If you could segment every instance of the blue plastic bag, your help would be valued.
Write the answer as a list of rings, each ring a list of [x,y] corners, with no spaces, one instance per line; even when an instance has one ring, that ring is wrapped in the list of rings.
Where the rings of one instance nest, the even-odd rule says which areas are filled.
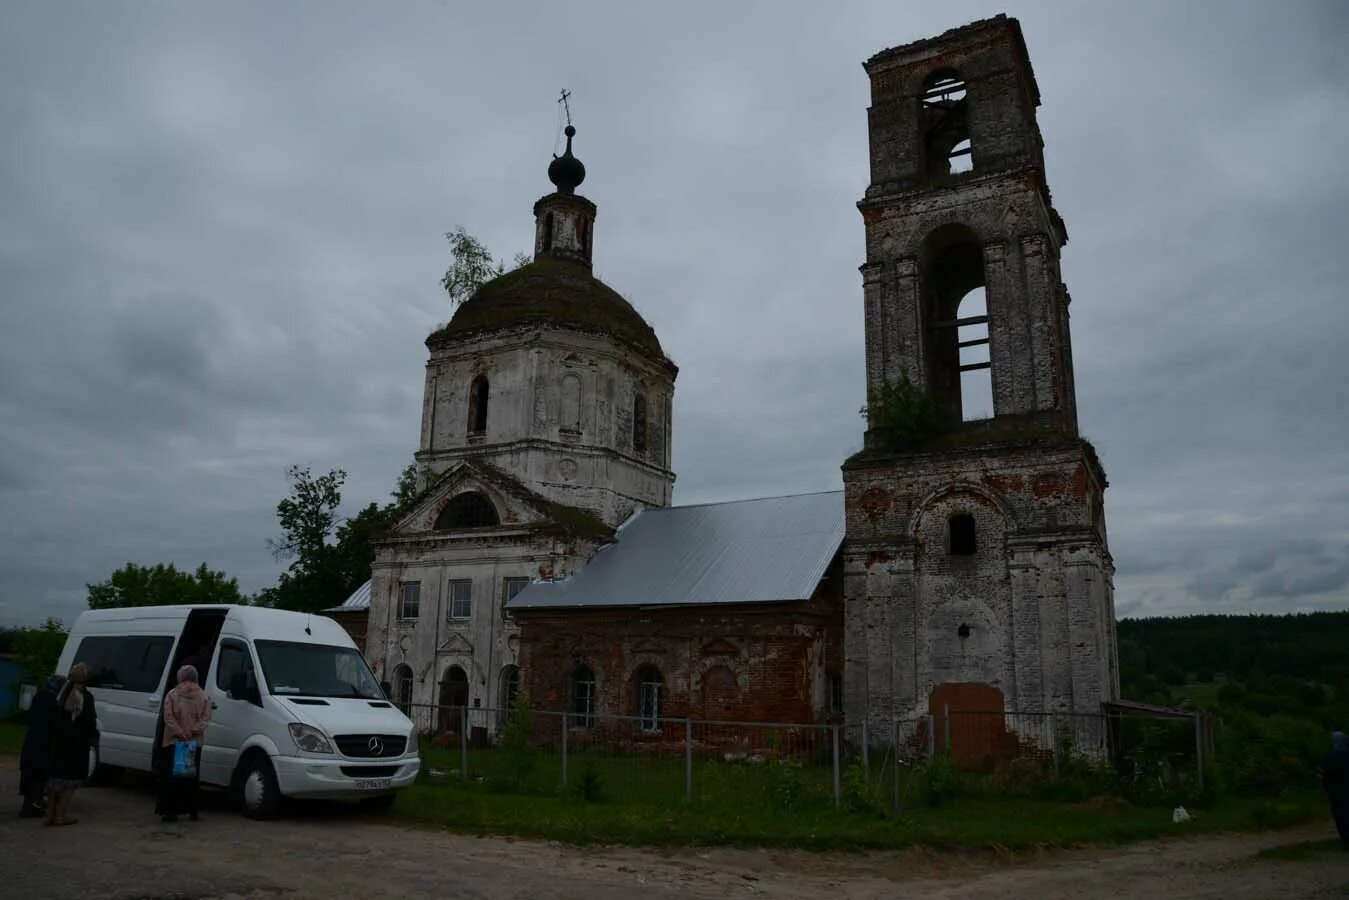
[[[174,742],[172,768],[171,773],[173,778],[196,778],[198,773],[198,743],[193,740],[179,740]]]

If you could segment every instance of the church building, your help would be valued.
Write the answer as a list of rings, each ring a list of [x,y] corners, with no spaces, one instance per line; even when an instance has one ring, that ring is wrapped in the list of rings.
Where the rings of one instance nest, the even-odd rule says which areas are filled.
[[[575,192],[585,177],[568,124],[566,151],[547,168],[556,190],[536,201],[534,261],[485,284],[429,339],[418,465],[427,473],[421,498],[378,546],[370,583],[332,613],[352,626],[364,615],[364,652],[401,706],[506,708],[522,689],[539,708],[568,711],[571,728],[586,728],[601,713],[634,716],[656,729],[661,716],[782,722],[865,721],[876,735],[944,710],[1094,713],[1119,695],[1111,560],[1104,521],[1105,473],[1092,446],[1078,432],[1066,289],[1058,263],[1068,232],[1051,201],[1036,114],[1039,94],[1018,22],[1000,15],[880,53],[869,60],[871,181],[859,205],[867,242],[861,290],[869,417],[865,448],[842,465],[842,491],[672,507],[672,408],[677,371],[651,327],[624,298],[592,275],[597,207]],[[899,385],[926,397],[941,428],[900,446],[888,431],[879,399]]]

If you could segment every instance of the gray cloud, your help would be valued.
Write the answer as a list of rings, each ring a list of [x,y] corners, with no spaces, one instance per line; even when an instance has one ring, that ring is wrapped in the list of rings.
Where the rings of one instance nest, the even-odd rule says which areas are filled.
[[[877,50],[1000,11],[990,4],[743,4],[646,10],[627,4],[581,4],[561,18],[544,6],[471,8],[442,2],[267,4],[16,4],[0,41],[0,527],[0,624],[78,612],[85,586],[126,561],[211,562],[256,591],[278,572],[265,547],[289,463],[348,469],[350,507],[384,495],[416,446],[426,333],[451,314],[435,283],[446,259],[442,233],[462,223],[505,257],[527,247],[557,122],[551,99],[561,86],[573,90],[588,194],[599,206],[596,270],[646,314],[681,367],[674,420],[678,502],[836,488],[841,460],[861,443],[861,221],[853,205],[867,184],[866,81],[858,63]],[[1221,3],[1146,3],[1100,8],[1031,2],[1018,9],[1042,92],[1048,175],[1073,239],[1065,250],[1083,431],[1096,442],[1112,479],[1107,504],[1122,614],[1349,607],[1349,498],[1344,407],[1347,261],[1341,248],[1349,199],[1338,150],[1349,142],[1345,12],[1339,3],[1236,9]]]

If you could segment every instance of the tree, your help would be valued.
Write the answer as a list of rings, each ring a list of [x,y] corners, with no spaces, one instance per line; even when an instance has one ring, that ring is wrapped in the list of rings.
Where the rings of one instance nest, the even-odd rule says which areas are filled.
[[[242,604],[248,602],[238,587],[237,580],[229,577],[222,571],[213,571],[203,562],[195,572],[178,571],[173,563],[142,566],[129,562],[124,567],[114,572],[106,581],[87,585],[89,608],[96,609],[182,604]]]
[[[293,466],[287,473],[292,486],[290,495],[278,503],[277,512],[284,536],[270,542],[276,557],[294,560],[275,587],[262,591],[258,599],[260,604],[287,609],[315,611],[337,605],[368,579],[375,554],[374,545],[418,497],[427,477],[411,462],[400,474],[389,503],[382,507],[373,502],[339,524],[338,515],[346,473],[337,469],[315,478],[306,467]]]
[[[40,627],[22,630],[14,645],[16,659],[25,679],[35,681],[54,674],[66,639],[67,633],[62,621],[55,618],[48,618]]]
[[[918,447],[941,432],[943,423],[940,410],[933,399],[905,376],[884,384],[869,397],[868,405],[859,412],[868,419],[871,439],[876,448],[888,452],[898,452]]]
[[[504,263],[496,261],[483,243],[460,226],[445,235],[450,244],[451,264],[442,277],[441,286],[449,296],[453,306],[457,306],[469,298],[482,285],[504,274],[507,270]],[[526,254],[515,254],[511,269],[516,269],[532,261]]]

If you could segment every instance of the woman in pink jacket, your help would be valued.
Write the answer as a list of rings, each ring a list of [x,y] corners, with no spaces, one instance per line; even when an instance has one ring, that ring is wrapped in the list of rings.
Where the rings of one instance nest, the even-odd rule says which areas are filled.
[[[176,686],[165,697],[163,704],[163,737],[159,755],[160,761],[161,781],[156,810],[165,822],[176,822],[178,815],[187,814],[192,821],[198,821],[198,794],[199,772],[194,770],[190,775],[174,774],[174,760],[178,742],[195,742],[196,752],[192,754],[195,767],[206,728],[210,720],[212,705],[209,695],[199,686],[197,669],[191,665],[185,665],[178,670]]]

